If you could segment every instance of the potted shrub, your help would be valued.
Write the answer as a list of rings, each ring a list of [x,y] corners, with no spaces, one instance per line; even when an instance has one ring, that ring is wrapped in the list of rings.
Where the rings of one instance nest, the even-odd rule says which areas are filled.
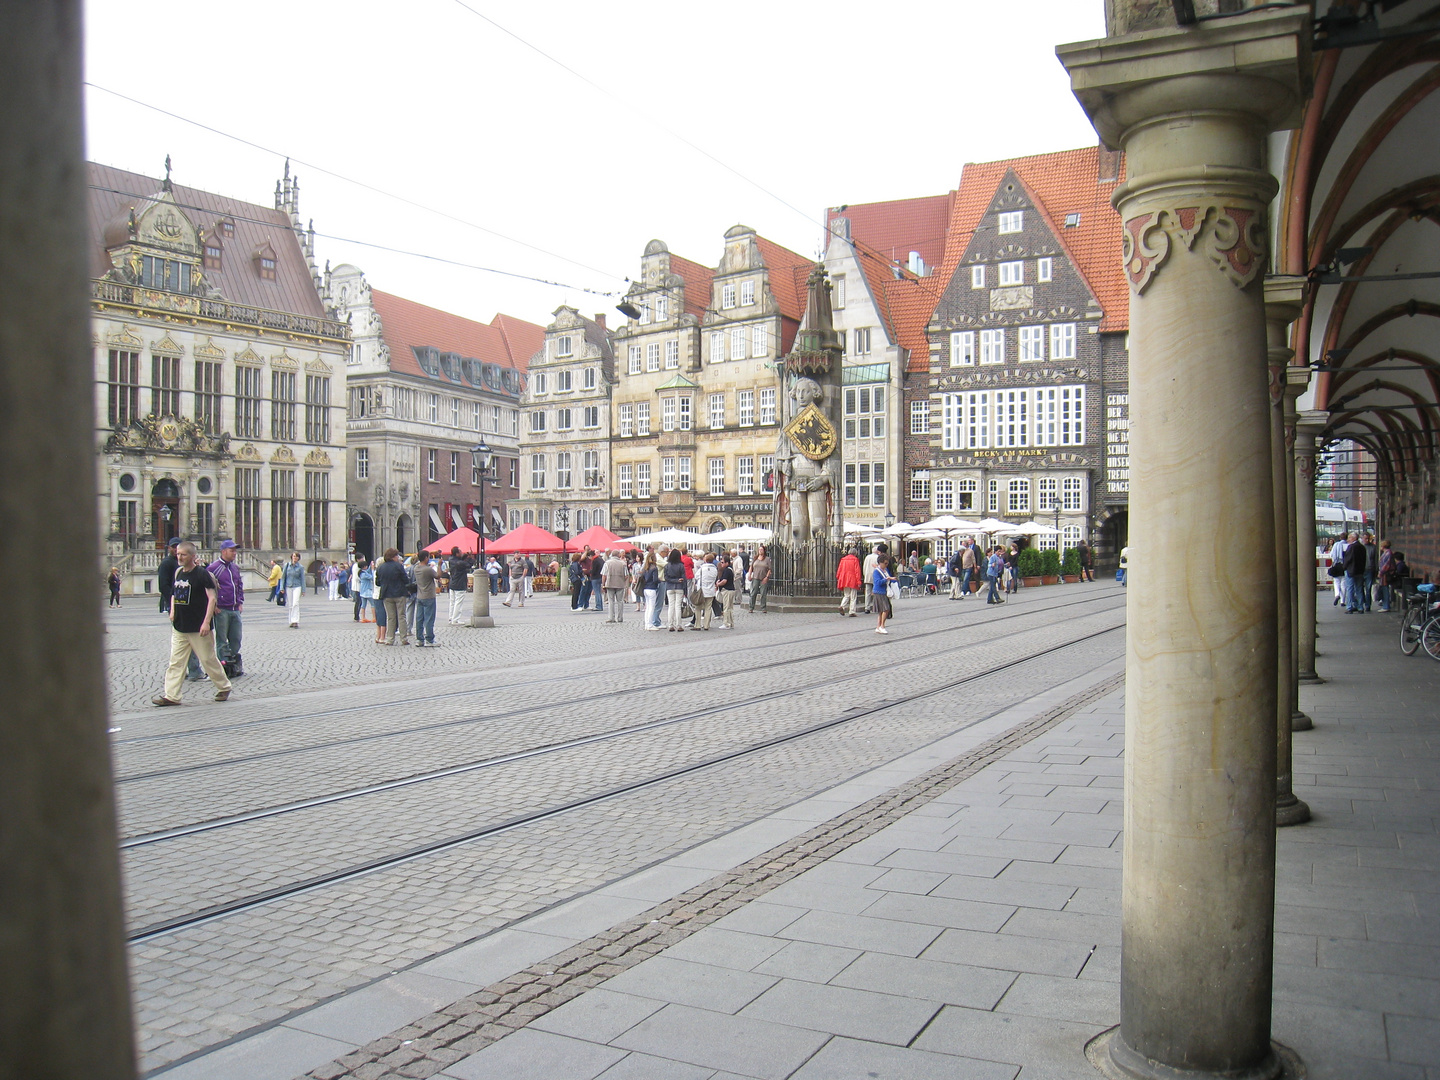
[[[1042,563],[1041,553],[1034,548],[1026,547],[1020,551],[1017,561],[1017,570],[1026,587],[1035,587],[1041,585]]]
[[[1059,578],[1061,565],[1059,551],[1051,548],[1040,552],[1042,583],[1046,585],[1051,585],[1059,583]]]
[[[1076,583],[1080,580],[1081,570],[1081,562],[1079,550],[1072,547],[1065,550],[1061,565],[1061,572],[1065,583]]]

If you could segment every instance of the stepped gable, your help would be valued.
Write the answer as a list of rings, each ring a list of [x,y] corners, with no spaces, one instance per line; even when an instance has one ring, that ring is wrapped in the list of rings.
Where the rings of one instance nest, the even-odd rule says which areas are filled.
[[[171,182],[174,206],[222,250],[221,267],[203,269],[204,277],[227,301],[258,308],[318,318],[330,317],[315,286],[312,274],[287,210],[249,202]],[[107,230],[114,244],[132,207],[138,215],[163,192],[163,180],[91,162],[87,166],[90,231],[90,275],[103,278],[114,267],[106,248]],[[276,267],[274,279],[261,278],[256,262],[256,253],[267,245],[274,254]],[[224,220],[233,224],[233,236],[223,235],[218,225]]]

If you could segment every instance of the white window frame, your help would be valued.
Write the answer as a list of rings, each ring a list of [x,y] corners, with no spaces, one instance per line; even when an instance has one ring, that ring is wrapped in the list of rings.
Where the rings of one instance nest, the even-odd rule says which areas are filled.
[[[713,497],[723,496],[725,492],[725,457],[710,457],[707,464],[709,487],[709,495]]]
[[[737,495],[745,496],[754,494],[755,470],[755,460],[753,456],[741,456],[736,459]]]
[[[1047,283],[1053,281],[1053,258],[1049,257],[1044,257],[1037,260],[1036,267],[1036,281],[1042,283]]]
[[[1081,477],[1064,477],[1062,484],[1062,510],[1066,512],[1084,512],[1084,484]]]
[[[954,500],[954,481],[947,478],[935,480],[933,485],[932,508],[936,514],[953,512],[955,507]]]
[[[548,393],[548,375],[544,372],[537,372],[532,376],[531,387],[533,394],[544,394]]]
[[[1057,478],[1050,476],[1043,476],[1036,479],[1036,514],[1053,513],[1057,501],[1059,497],[1059,484]]]
[[[745,358],[748,347],[748,338],[747,327],[743,326],[731,327],[729,334],[729,359],[736,360]]]
[[[665,342],[665,356],[664,365],[667,370],[671,370],[678,369],[680,356],[680,344],[678,339],[670,339]]]
[[[950,334],[950,367],[973,366],[976,359],[974,331],[955,331]]]
[[[668,396],[661,399],[661,432],[671,432],[675,430],[677,411],[676,397]]]
[[[988,480],[987,485],[987,512],[993,515],[999,512],[999,483],[998,479],[993,478]]]
[[[661,354],[661,346],[659,342],[648,342],[645,346],[645,370],[648,372],[656,372],[660,370]]]
[[[1030,391],[1021,387],[992,391],[992,447],[1003,449],[1028,447],[1030,438]]]
[[[592,405],[583,407],[582,420],[582,428],[589,430],[598,429],[600,426],[600,410],[598,405]]]
[[[678,397],[678,410],[679,414],[678,427],[679,431],[691,431],[693,426],[692,398],[687,395]]]
[[[618,418],[619,436],[624,437],[629,437],[633,435],[634,425],[634,403],[623,403],[618,406]]]
[[[994,365],[1003,364],[1005,359],[1005,332],[1003,328],[981,330],[979,338],[980,343],[979,360],[980,365]]]
[[[726,282],[721,285],[721,308],[727,310],[736,307],[737,294],[736,291],[736,286],[734,282]]]
[[[531,454],[531,465],[532,473],[530,486],[532,491],[542,491],[546,489],[546,454]]]
[[[1045,327],[1038,326],[1021,326],[1018,330],[1018,358],[1019,362],[1041,361],[1045,359],[1044,347],[1045,335]]]
[[[999,212],[997,226],[997,233],[1003,235],[1017,233],[1023,231],[1023,211]]]
[[[964,437],[959,449],[985,449],[991,446],[991,394],[987,391],[971,391],[964,394],[963,410]]]
[[[573,385],[572,372],[568,369],[564,369],[555,372],[556,380],[556,393],[567,393],[572,391]]]
[[[652,467],[650,462],[641,462],[636,464],[636,498],[651,498],[651,477]]]
[[[926,469],[915,469],[911,471],[910,496],[912,501],[929,503],[931,496],[931,488],[930,471]]]
[[[582,370],[582,390],[593,390],[597,388],[597,369],[592,367],[588,367]]]
[[[599,451],[593,450],[582,451],[582,486],[591,489],[599,487],[601,480]]]
[[[356,447],[356,475],[357,479],[368,479],[369,475],[369,457],[368,448],[364,447]]]
[[[555,356],[558,358],[568,357],[573,355],[573,340],[571,336],[567,334],[558,336],[555,340]]]
[[[1050,354],[1052,360],[1071,359],[1076,359],[1076,323],[1061,323],[1050,325]]]
[[[1027,478],[1013,477],[1008,481],[1007,492],[1007,513],[1016,514],[1031,514],[1031,481]]]
[[[872,327],[856,327],[853,332],[853,354],[857,356],[867,356],[871,354],[872,348]]]
[[[1085,439],[1085,386],[1060,386],[1059,445],[1072,446],[1084,445]]]
[[[772,425],[777,422],[776,403],[777,390],[772,387],[760,388],[759,395],[759,407],[758,422],[762,425]]]
[[[737,390],[737,424],[743,428],[755,425],[755,391],[751,389]]]
[[[978,482],[974,479],[960,479],[956,484],[957,507],[963,510],[975,509]]]
[[[963,416],[963,395],[958,393],[940,394],[941,416],[941,448],[948,451],[964,449],[962,424]]]
[[[723,329],[710,332],[710,356],[712,364],[724,362],[726,358],[726,349],[727,337]]]
[[[573,487],[572,453],[563,451],[556,454],[556,490],[567,490]]]
[[[708,396],[708,427],[713,430],[723,429],[725,425],[726,410],[725,399],[726,395],[722,392],[712,393]]]
[[[980,264],[971,266],[971,289],[981,289],[985,288],[986,282],[985,264]]]
[[[557,432],[573,430],[573,410],[567,407],[561,407],[556,410],[556,422],[555,429]]]
[[[691,491],[693,487],[693,462],[691,456],[683,455],[678,457],[678,474],[677,483],[679,491]]]
[[[1008,287],[1024,285],[1024,262],[1019,260],[1013,260],[999,263],[998,282],[1001,287]]]
[[[927,398],[922,400],[912,400],[910,404],[910,435],[929,435],[931,430],[931,413],[930,402]]]
[[[664,456],[661,460],[661,492],[675,491],[676,465],[676,458],[672,456]]]
[[[643,437],[651,434],[651,402],[643,401],[636,404],[636,436]]]
[[[739,302],[741,306],[752,306],[755,302],[755,282],[751,278],[740,282],[740,295]]]
[[[846,306],[846,274],[836,274],[831,278],[832,290],[832,310],[836,311],[843,310]]]
[[[752,358],[763,358],[769,354],[769,328],[761,323],[751,326],[750,354]]]
[[[632,498],[634,493],[633,464],[629,463],[619,463],[618,468],[618,490],[620,499],[627,499]]]
[[[656,322],[665,321],[668,317],[668,298],[664,296],[657,296],[653,299],[654,317]]]

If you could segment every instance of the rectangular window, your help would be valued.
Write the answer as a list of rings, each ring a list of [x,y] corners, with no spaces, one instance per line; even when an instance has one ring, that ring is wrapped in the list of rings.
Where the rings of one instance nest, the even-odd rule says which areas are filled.
[[[328,528],[329,520],[330,477],[328,472],[306,470],[304,479],[305,489],[305,539],[312,547],[329,548]]]
[[[846,275],[838,274],[833,276],[831,280],[832,290],[832,310],[843,310],[846,305]]]
[[[678,369],[679,365],[680,351],[680,344],[678,339],[672,339],[665,342],[665,366],[667,370],[673,370]]]
[[[764,425],[772,425],[776,423],[776,388],[760,388],[759,395],[759,424]]]
[[[853,463],[846,463],[844,467],[845,474],[844,503],[845,507],[854,507],[857,503],[857,465]]]
[[[654,319],[658,322],[665,321],[668,317],[668,298],[661,296],[656,296],[653,301]]]
[[[910,404],[910,434],[930,434],[930,404],[928,400],[913,400]]]
[[[195,361],[195,420],[207,433],[214,434],[220,430],[221,421],[220,406],[222,387],[221,364],[213,362]]]
[[[929,502],[931,495],[931,483],[929,469],[916,469],[911,471],[911,481],[910,496],[913,501],[922,502]]]
[[[542,410],[537,410],[530,413],[530,431],[533,433],[544,433],[546,430],[546,413]]]
[[[368,448],[363,447],[355,448],[355,472],[357,479],[363,480],[369,478],[369,457]]]
[[[844,404],[845,415],[844,426],[844,438],[854,439],[883,438],[885,434],[885,387],[881,385],[846,388]]]
[[[531,454],[531,465],[532,473],[530,485],[532,490],[540,491],[546,488],[546,456],[542,454]]]
[[[977,481],[970,479],[961,479],[957,484],[958,510],[972,510],[975,506],[975,496],[977,488]]]
[[[618,466],[619,492],[619,498],[626,499],[633,497],[634,492],[633,465],[629,463],[623,463]]]
[[[294,372],[272,370],[271,437],[272,441],[293,441],[297,438],[296,397],[296,386],[297,378]]]
[[[1036,507],[1037,513],[1053,512],[1058,498],[1058,484],[1055,477],[1040,477],[1036,484]]]
[[[662,457],[661,464],[661,491],[675,491],[676,459],[672,456]]]
[[[460,427],[461,403],[458,398],[450,398],[450,426],[455,427]]]
[[[749,306],[755,304],[755,282],[752,280],[746,280],[741,282],[740,287],[740,302],[741,306]]]
[[[982,264],[971,267],[971,285],[972,289],[984,289],[986,281],[985,266]]]
[[[688,431],[692,429],[692,399],[687,396],[678,398],[679,416],[679,421],[678,426],[680,431]]]
[[[587,390],[594,390],[597,386],[597,369],[593,368],[586,368],[582,370],[582,389]]]
[[[1026,479],[1010,479],[1008,487],[1008,500],[1007,513],[1025,514],[1030,512],[1030,481]]]
[[[650,342],[645,345],[646,357],[646,370],[649,372],[655,372],[660,370],[660,353],[661,347],[659,342]]]
[[[519,484],[519,458],[512,458],[508,460],[509,481],[508,486],[513,490],[518,490]]]
[[[1028,446],[1030,433],[1029,416],[1029,391],[1025,389],[992,391],[993,424],[992,445],[997,448],[1018,448]]]
[[[942,450],[958,450],[966,448],[964,440],[964,399],[969,395],[955,394],[941,394],[941,420]]]
[[[678,460],[679,473],[678,478],[678,486],[681,491],[692,491],[692,458],[688,456],[680,456]]]
[[[583,451],[582,456],[582,483],[587,488],[595,488],[600,485],[601,479],[598,451]]]
[[[474,462],[472,455],[470,470],[470,482],[472,486],[479,486],[481,480],[480,469]],[[512,467],[515,463],[512,458]],[[512,487],[515,486],[512,482]]]
[[[960,447],[968,449],[983,449],[991,446],[990,409],[990,392],[979,391],[964,393],[964,441]]]
[[[121,350],[109,350],[109,399],[108,420],[111,427],[123,426],[140,417],[139,353]]]
[[[774,481],[775,459],[774,455],[760,455],[758,467],[762,485],[762,492],[766,494],[774,492]]]
[[[1044,283],[1053,281],[1053,259],[1049,257],[1037,259],[1036,268],[1036,281]]]
[[[532,392],[536,394],[546,394],[548,391],[548,375],[544,372],[534,373],[532,380]]]
[[[330,382],[327,377],[307,374],[305,410],[306,441],[310,443],[322,444],[330,442],[329,400]],[[458,399],[454,403],[454,415],[458,426]]]
[[[1032,446],[1057,446],[1058,430],[1057,426],[1058,404],[1058,389],[1054,387],[1043,387],[1032,390]]]
[[[752,426],[755,422],[755,394],[753,390],[738,390],[737,395],[737,419],[740,426]]]
[[[555,355],[558,357],[568,357],[573,355],[573,341],[571,335],[561,335],[555,339]]]
[[[724,393],[713,393],[708,396],[708,411],[709,417],[708,422],[710,429],[722,429],[725,425],[726,414]]]
[[[721,288],[721,305],[722,309],[730,309],[736,307],[736,287],[734,283],[724,283]]]
[[[733,327],[730,331],[730,343],[729,358],[733,360],[743,359],[746,355],[748,343],[747,327]]]
[[[726,334],[722,331],[712,331],[710,335],[710,356],[712,364],[722,362],[726,359]]]
[[[568,452],[558,452],[556,459],[556,489],[568,489],[572,487],[572,455]]]
[[[737,493],[742,496],[754,494],[754,458],[750,456],[742,456],[737,458]]]
[[[751,327],[751,356],[755,358],[766,357],[769,352],[769,328],[764,325],[756,325]]]
[[[1068,359],[1074,359],[1076,355],[1076,327],[1074,323],[1055,324],[1050,327],[1051,353],[1051,360]]]
[[[429,422],[439,424],[439,394],[427,394],[427,409],[426,418]]]
[[[1024,263],[1020,261],[1008,261],[999,263],[999,283],[1000,287],[1013,286],[1023,285],[1023,269]]]
[[[294,502],[296,494],[296,474],[293,470],[271,470],[271,546],[277,548],[292,549],[296,547],[296,519]]]
[[[509,431],[512,436],[518,437],[520,432],[520,409],[512,409],[508,410],[509,420]]]
[[[971,366],[975,364],[975,331],[959,331],[950,333],[950,367]]]
[[[488,424],[486,430],[495,433],[499,433],[501,422],[501,406],[491,406]],[[518,410],[516,413],[518,417]]]
[[[189,294],[191,290],[191,264],[150,256],[142,256],[141,282],[144,287]],[[270,277],[274,277],[272,260]]]
[[[248,365],[236,365],[235,412],[235,431],[238,438],[262,438],[262,369]]]
[[[988,365],[1000,364],[1004,362],[1004,343],[1005,331],[1001,329],[994,329],[980,331],[980,364]]]
[[[242,548],[252,550],[261,547],[261,470],[257,467],[237,467],[234,474],[235,484],[235,539]]]
[[[989,479],[987,485],[987,512],[992,514],[999,513],[999,481],[996,479]]]
[[[1085,440],[1085,421],[1084,417],[1085,403],[1085,388],[1082,386],[1060,387],[1060,434],[1059,445],[1083,446]]]
[[[998,234],[1011,234],[1021,232],[1023,228],[1023,211],[1013,211],[1011,212],[1003,212],[998,215]]]
[[[458,483],[459,467],[459,456],[458,452],[451,451],[450,455],[449,476],[450,484]]]
[[[675,431],[677,410],[675,397],[666,397],[661,399],[661,431],[668,432]]]
[[[713,457],[708,459],[709,495],[714,496],[723,496],[725,492],[725,459],[721,457]]]
[[[470,412],[471,428],[478,433],[482,428],[481,413],[481,404],[478,402],[472,402]]]
[[[1038,326],[1021,326],[1018,331],[1019,351],[1018,359],[1022,362],[1044,360],[1044,327]]]
[[[636,472],[636,480],[637,484],[636,495],[640,498],[649,498],[651,494],[651,463],[647,462],[637,463]]]
[[[427,450],[427,481],[434,482],[437,478],[437,451],[433,449]]]
[[[860,327],[853,330],[853,353],[858,356],[866,356],[871,354],[872,327]]]
[[[573,410],[567,407],[556,409],[556,423],[555,427],[556,431],[568,431],[573,429]]]
[[[167,356],[152,355],[152,391],[150,416],[180,416],[180,358]]]
[[[1068,477],[1063,479],[1063,511],[1083,511],[1083,491],[1081,478],[1075,477]]]
[[[938,513],[954,511],[954,482],[949,479],[939,479],[934,482],[933,510]]]
[[[637,374],[641,373],[642,367],[642,348],[638,345],[631,345],[628,349],[628,374]]]
[[[572,389],[572,372],[569,370],[562,370],[555,373],[556,379],[556,392],[570,392]]]
[[[629,437],[633,434],[634,420],[634,405],[629,403],[619,405],[618,412],[619,435],[623,437]]]
[[[648,401],[637,403],[636,408],[636,436],[648,436],[651,431],[651,405]]]

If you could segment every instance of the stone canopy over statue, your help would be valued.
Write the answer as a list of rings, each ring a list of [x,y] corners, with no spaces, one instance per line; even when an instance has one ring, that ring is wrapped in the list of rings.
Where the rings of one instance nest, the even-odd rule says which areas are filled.
[[[833,326],[829,282],[822,264],[813,268],[808,279],[809,296],[805,319],[792,352],[780,363],[785,386],[784,413],[775,456],[777,475],[772,525],[778,542],[794,548],[817,542],[838,543],[841,539],[841,460],[838,416],[841,400],[841,345]]]

